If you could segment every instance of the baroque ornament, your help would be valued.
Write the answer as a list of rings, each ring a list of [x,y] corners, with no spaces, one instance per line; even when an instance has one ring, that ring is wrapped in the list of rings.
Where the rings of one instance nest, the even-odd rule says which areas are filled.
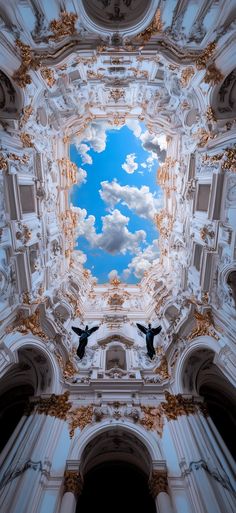
[[[7,160],[3,155],[2,153],[0,156],[0,170],[5,171],[7,171],[8,167]]]
[[[182,70],[180,80],[180,82],[183,87],[187,87],[191,79],[194,75],[195,72],[193,67],[191,66],[188,67]]]
[[[81,493],[83,488],[83,481],[81,476],[80,473],[72,470],[66,470],[64,474],[64,493],[70,492],[74,494],[78,497]]]
[[[215,85],[219,83],[223,80],[224,77],[220,71],[215,65],[214,63],[207,67],[206,72],[204,78],[204,82],[213,85]]]
[[[160,365],[155,369],[155,374],[161,375],[159,376],[164,380],[168,379],[170,377],[169,375],[168,368],[168,364],[167,359],[165,355],[163,355],[161,359]]]
[[[214,42],[210,42],[212,43],[209,43],[204,51],[203,51],[201,55],[197,57],[196,62],[196,66],[198,70],[205,69],[208,61],[209,61],[212,56],[214,52],[216,47],[216,43]]]
[[[49,41],[50,40],[57,41],[63,37],[70,36],[74,34],[76,30],[75,25],[76,21],[79,17],[74,13],[67,13],[66,11],[62,11],[60,14],[60,19],[58,20],[55,19],[51,21],[49,27],[53,34],[48,36]]]
[[[157,10],[153,19],[150,25],[135,38],[135,40],[140,41],[140,40],[145,43],[147,43],[153,35],[162,32],[163,28],[163,25],[161,19],[161,14],[160,9],[157,9]]]
[[[206,414],[206,408],[204,403],[198,403],[194,401],[194,398],[184,398],[181,394],[173,395],[166,390],[165,395],[166,402],[161,402],[161,407],[164,414],[168,421],[173,420],[177,420],[178,416],[194,414],[198,412],[199,410],[205,414]]]
[[[188,340],[192,340],[197,337],[206,335],[211,336],[217,340],[219,339],[219,337],[216,332],[215,330],[213,318],[212,314],[210,310],[208,310],[202,313],[201,313],[197,311],[194,312],[194,318],[196,319],[197,327],[193,329],[189,336],[188,335]]]
[[[168,493],[168,489],[167,472],[163,470],[153,470],[152,475],[149,482],[149,486],[150,492],[154,499],[156,498],[159,493],[163,492]]]
[[[24,148],[26,147],[29,148],[34,148],[34,143],[32,142],[31,135],[25,132],[21,132],[23,133],[20,133],[20,138]]]
[[[48,340],[48,337],[44,332],[41,327],[40,320],[40,311],[37,309],[33,314],[28,317],[24,317],[24,316],[23,312],[21,312],[17,315],[16,320],[16,326],[10,326],[6,329],[7,333],[17,331],[24,335],[30,333],[30,332],[34,335],[46,341]]]
[[[42,68],[41,70],[41,74],[43,78],[46,82],[49,87],[51,88],[56,82],[55,76],[54,75],[54,71],[52,69],[48,68]]]
[[[75,429],[79,427],[80,429],[81,430],[87,426],[89,424],[91,424],[93,416],[93,406],[89,405],[90,406],[82,406],[69,412],[70,437],[72,438],[74,435]]]
[[[143,425],[146,429],[150,430],[154,430],[161,436],[162,434],[164,422],[162,411],[160,407],[145,406],[141,406],[141,410],[143,415],[140,420],[141,425]]]
[[[40,61],[38,57],[35,57],[33,51],[30,46],[23,43],[19,40],[16,41],[16,46],[20,51],[21,60],[22,60],[21,64],[17,71],[13,75],[13,79],[20,87],[24,88],[26,85],[31,84],[32,80],[29,74],[30,69],[37,70],[40,66]]]
[[[35,403],[37,413],[42,414],[48,415],[57,418],[61,420],[66,420],[68,412],[71,407],[71,402],[68,401],[69,394],[68,390],[61,395],[52,394],[49,398],[39,398]]]

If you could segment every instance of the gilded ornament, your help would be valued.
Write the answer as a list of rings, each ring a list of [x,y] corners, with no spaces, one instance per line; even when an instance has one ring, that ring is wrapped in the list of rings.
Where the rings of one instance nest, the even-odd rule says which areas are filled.
[[[181,394],[173,395],[166,390],[165,395],[166,402],[161,402],[161,406],[162,410],[168,421],[173,420],[177,420],[178,416],[194,414],[198,411],[198,404],[194,402],[193,398],[188,399],[183,397]]]
[[[63,37],[70,36],[74,34],[76,30],[75,26],[76,20],[77,22],[78,16],[74,13],[67,13],[66,11],[62,11],[60,14],[60,19],[58,20],[55,19],[50,22],[49,28],[53,33],[54,34],[48,36],[48,39],[56,41]]]
[[[180,82],[183,87],[187,87],[189,83],[189,82],[194,75],[195,72],[193,67],[191,66],[182,70],[180,78]]]
[[[81,430],[85,428],[88,424],[91,424],[93,416],[93,406],[89,405],[90,406],[82,406],[76,409],[70,411],[69,415],[70,435],[71,439],[74,435],[75,429],[79,427],[80,429]]]
[[[11,160],[19,162],[21,164],[28,164],[29,160],[29,155],[25,154],[24,154],[21,156],[17,155],[13,153],[10,153],[7,155],[9,160]]]
[[[119,102],[120,99],[124,98],[125,91],[123,90],[125,89],[119,89],[117,88],[110,91],[110,98],[112,98],[113,99],[115,103]]]
[[[29,227],[25,224],[18,223],[19,229],[20,230],[16,232],[16,239],[21,241],[24,245],[27,244],[32,237],[32,232]]]
[[[207,67],[205,75],[203,80],[205,81],[203,82],[210,84],[215,85],[219,83],[223,80],[224,76],[223,75],[220,71],[215,65],[214,63]]]
[[[31,135],[25,132],[21,132],[20,134],[20,138],[23,145],[23,147],[32,148],[34,148],[34,143],[32,141]]]
[[[67,361],[63,369],[63,374],[65,378],[65,379],[73,377],[77,372],[76,368],[75,368],[73,363],[70,359],[69,361]]]
[[[157,10],[151,23],[148,27],[137,36],[136,35],[135,40],[145,42],[145,43],[149,41],[152,36],[163,31],[163,25],[161,19],[161,14],[160,9],[157,9]]]
[[[62,174],[66,179],[68,188],[69,188],[77,183],[77,174],[78,170],[76,164],[72,162],[67,158],[63,157],[60,159],[58,159],[58,163],[60,167]]]
[[[211,336],[217,340],[219,339],[219,337],[216,332],[215,329],[214,322],[212,314],[210,310],[207,310],[202,313],[201,313],[196,310],[193,314],[197,324],[197,327],[193,329],[189,336],[188,335],[188,340],[192,340],[197,337],[202,336],[207,336],[205,335]]]
[[[207,154],[202,158],[203,162],[209,162],[213,163],[217,162],[222,161],[221,167],[222,169],[227,171],[236,172],[236,147],[230,147],[232,148],[228,148],[224,149],[224,152],[217,154],[213,155],[209,155]]]
[[[165,355],[163,355],[161,359],[160,364],[155,370],[155,374],[161,375],[159,376],[164,380],[169,379],[170,376],[168,370],[168,364],[167,359]]]
[[[114,115],[113,120],[113,124],[116,126],[123,126],[126,122],[126,116],[124,115]]]
[[[207,63],[212,56],[214,52],[216,47],[216,43],[214,42],[212,42],[208,44],[206,48],[202,53],[196,60],[196,66],[198,70],[200,70],[206,68]]]
[[[110,281],[111,285],[112,285],[116,287],[120,285],[121,283],[121,282],[118,278],[114,278]]]
[[[162,411],[160,407],[144,406],[142,404],[141,408],[142,414],[143,414],[140,420],[140,422],[146,429],[150,430],[154,430],[161,436],[162,434],[164,422]]]
[[[209,141],[209,140],[213,138],[213,135],[209,132],[203,128],[199,128],[197,132],[196,133],[197,138],[199,139],[198,144],[199,147],[204,147]]]
[[[208,122],[213,122],[211,121],[215,122],[216,120],[215,112],[211,106],[210,105],[207,109],[206,113],[205,114],[206,118]]]
[[[40,318],[40,311],[37,309],[33,314],[28,317],[24,317],[24,316],[23,312],[21,312],[17,315],[16,320],[16,324],[15,326],[11,326],[6,329],[7,332],[15,332],[17,331],[24,335],[30,333],[31,333],[36,336],[43,340],[47,341],[48,337],[44,332],[41,327]],[[28,305],[31,302],[27,301],[26,301]]]
[[[120,296],[120,295],[116,293],[111,296],[110,296],[108,300],[108,304],[112,306],[122,306],[125,300],[125,299]]]
[[[8,167],[7,160],[3,155],[2,153],[0,156],[0,170],[5,171],[7,171]]]
[[[159,493],[163,492],[168,493],[168,489],[167,472],[162,470],[153,470],[152,475],[149,481],[149,486],[150,492],[153,498],[155,499]]]
[[[213,230],[209,230],[209,229],[205,224],[200,231],[200,236],[202,240],[206,241],[209,236],[210,239],[214,239],[215,235],[215,232]]]
[[[26,124],[30,117],[33,111],[33,107],[30,103],[29,105],[23,108],[21,118],[19,123],[19,127],[22,128],[22,126]]]
[[[159,213],[155,215],[155,218],[156,224],[161,236],[165,238],[168,238],[172,230],[173,226],[173,216],[164,209],[162,209]]]
[[[53,70],[49,68],[43,68],[40,70],[43,78],[46,82],[49,87],[51,88],[56,83],[56,79]]]
[[[46,398],[42,397],[37,400],[35,404],[37,413],[42,414],[48,415],[63,420],[67,420],[67,415],[71,407],[71,402],[68,401],[69,394],[68,390],[61,395],[52,394],[50,397]]]
[[[64,493],[70,492],[74,494],[78,497],[82,492],[83,486],[83,481],[81,476],[80,473],[72,470],[66,470],[64,474]]]
[[[19,40],[17,40],[16,43],[17,48],[19,48],[22,62],[20,66],[17,71],[13,75],[13,79],[20,87],[24,88],[26,85],[31,84],[32,80],[29,74],[30,69],[37,70],[40,66],[40,62],[38,58],[34,56],[34,54],[30,46],[23,43]]]

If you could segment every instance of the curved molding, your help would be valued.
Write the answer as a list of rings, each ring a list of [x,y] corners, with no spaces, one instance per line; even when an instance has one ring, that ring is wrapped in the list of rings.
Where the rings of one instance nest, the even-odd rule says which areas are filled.
[[[175,384],[173,388],[173,393],[187,393],[183,386],[183,374],[184,368],[188,360],[192,354],[200,349],[210,349],[215,353],[219,355],[222,345],[218,344],[215,339],[209,336],[202,336],[193,340],[189,346],[185,349],[178,360],[175,372]]]
[[[120,35],[127,37],[135,36],[147,28],[151,23],[153,19],[157,9],[157,4],[156,0],[151,0],[150,5],[143,17],[139,20],[134,23],[130,22],[130,25],[119,28],[119,25],[113,25],[112,27],[112,22],[110,22],[111,28],[106,27],[106,25],[97,23],[91,18],[84,7],[84,3],[82,0],[80,3],[80,16],[82,24],[86,27],[88,31],[94,32],[104,37],[109,36],[117,32]]]
[[[125,429],[129,433],[136,437],[144,445],[148,452],[150,456],[150,460],[153,466],[157,462],[163,459],[160,448],[154,434],[149,431],[145,431],[140,425],[132,424],[127,421],[121,421],[115,420],[111,422],[110,420],[104,420],[98,424],[87,427],[80,433],[76,436],[72,444],[68,459],[71,460],[81,461],[84,451],[87,445],[96,437],[107,431],[116,430],[120,428],[124,431]]]
[[[5,345],[13,354],[15,359],[15,363],[19,362],[18,361],[18,351],[28,347],[33,348],[37,351],[42,353],[47,360],[51,371],[51,379],[50,390],[47,390],[47,393],[58,393],[61,391],[60,380],[60,374],[58,364],[51,351],[50,350],[50,343],[48,343],[48,348],[39,338],[33,337],[31,334],[22,336],[18,333],[11,333],[6,336],[4,341]],[[8,369],[7,367],[6,373]]]

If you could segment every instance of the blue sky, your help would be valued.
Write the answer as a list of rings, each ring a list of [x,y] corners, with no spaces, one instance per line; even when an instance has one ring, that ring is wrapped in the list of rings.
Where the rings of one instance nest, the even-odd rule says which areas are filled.
[[[159,160],[163,160],[165,152],[162,148],[164,144],[164,138],[159,139],[145,130],[144,126],[136,122],[118,129],[111,129],[108,124],[100,122],[91,124],[84,132],[83,136],[75,137],[70,148],[70,159],[78,165],[78,184],[73,187],[70,196],[70,201],[79,213],[77,248],[80,252],[81,260],[85,267],[90,270],[101,284],[116,276],[128,283],[136,283],[158,257],[158,246],[157,242],[158,234],[153,218],[155,213],[162,206],[162,193],[156,182],[156,172],[159,164]]]

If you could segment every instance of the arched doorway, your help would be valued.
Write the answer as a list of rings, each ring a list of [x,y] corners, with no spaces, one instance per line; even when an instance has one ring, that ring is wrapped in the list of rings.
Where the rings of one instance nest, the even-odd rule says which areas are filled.
[[[155,513],[155,502],[150,493],[149,488],[149,479],[153,469],[153,463],[151,455],[147,446],[133,429],[117,425],[117,426],[106,427],[103,431],[99,431],[85,446],[81,456],[80,465],[80,471],[84,481],[83,491],[78,500],[77,513],[83,513],[93,511],[97,513],[116,513],[120,512],[125,513],[136,512]]]
[[[138,468],[130,463],[118,461],[112,461],[98,465],[89,471],[85,477],[83,491],[78,501],[76,513],[94,512],[99,513],[129,513],[133,511],[136,513],[156,513],[155,503],[149,491],[147,476]]]

